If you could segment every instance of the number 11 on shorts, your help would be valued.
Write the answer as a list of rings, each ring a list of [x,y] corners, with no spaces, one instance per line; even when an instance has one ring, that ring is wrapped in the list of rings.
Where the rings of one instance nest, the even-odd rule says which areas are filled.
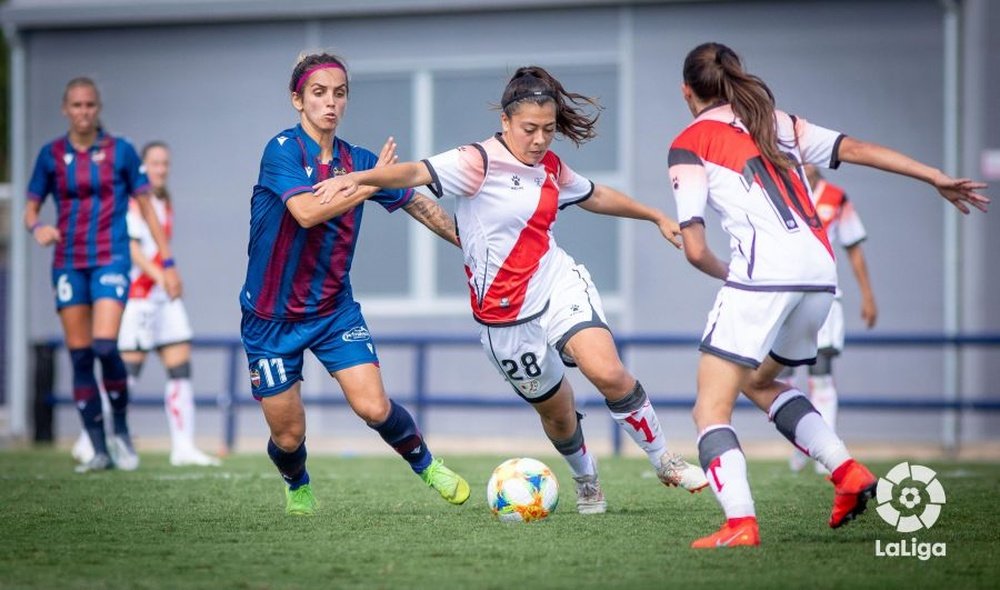
[[[260,359],[257,363],[264,378],[267,388],[274,387],[276,383],[272,371],[272,367],[276,370],[278,379],[277,383],[285,383],[287,378],[282,358],[272,358],[270,359]]]

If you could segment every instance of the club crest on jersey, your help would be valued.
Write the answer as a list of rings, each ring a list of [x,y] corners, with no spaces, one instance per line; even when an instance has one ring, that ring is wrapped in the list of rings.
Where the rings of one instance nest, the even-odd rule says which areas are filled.
[[[828,221],[834,217],[835,211],[835,207],[828,204],[820,204],[816,206],[816,211],[819,218],[824,222]]]
[[[260,373],[255,369],[250,369],[250,381],[252,388],[259,388],[261,380],[260,377]]]
[[[536,185],[536,186],[541,187],[544,181],[544,179],[540,177],[536,177],[535,179],[534,177],[534,181]]]
[[[331,172],[333,176],[342,176],[347,174],[347,170],[343,167],[337,166],[339,167],[334,167]]]
[[[98,150],[93,154],[92,158],[92,162],[99,163],[105,160],[105,152],[102,150]],[[140,168],[141,172],[143,170]]]
[[[530,395],[538,392],[540,385],[538,380],[532,379],[530,380],[521,381],[517,385],[518,389],[525,395]]]
[[[341,338],[346,342],[357,342],[370,340],[370,335],[367,329],[363,326],[359,326],[346,331]]]
[[[512,175],[511,180],[512,181],[511,190],[522,190],[523,188],[520,183],[520,177],[516,175]]]

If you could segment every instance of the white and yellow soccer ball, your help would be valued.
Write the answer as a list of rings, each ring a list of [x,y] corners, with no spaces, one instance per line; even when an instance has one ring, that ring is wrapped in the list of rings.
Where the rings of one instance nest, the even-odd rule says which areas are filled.
[[[558,503],[558,482],[552,470],[542,462],[531,458],[513,458],[502,463],[494,471],[487,485],[487,501],[493,515],[503,522],[530,522],[545,518],[555,510]]]

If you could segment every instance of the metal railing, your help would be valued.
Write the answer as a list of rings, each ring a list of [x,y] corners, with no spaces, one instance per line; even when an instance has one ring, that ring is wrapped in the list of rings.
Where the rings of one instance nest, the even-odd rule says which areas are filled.
[[[427,367],[430,349],[481,347],[480,340],[471,336],[435,335],[427,336],[405,335],[389,335],[376,338],[380,348],[410,348],[414,356],[411,396],[392,396],[412,408],[417,425],[423,428],[426,414],[432,407],[471,408],[525,408],[523,400],[510,395],[492,397],[440,395],[430,390]],[[211,337],[193,339],[193,349],[213,349],[225,352],[225,388],[217,394],[201,394],[194,400],[197,406],[215,406],[220,410],[225,449],[232,450],[236,439],[238,407],[258,404],[238,386],[247,366],[241,342],[238,338]],[[1000,347],[1000,334],[962,334],[952,337],[926,333],[877,335],[848,335],[845,343],[850,347],[881,347],[893,349],[989,348]],[[987,412],[1000,411],[1000,393],[974,399],[932,399],[906,400],[869,396],[840,396],[839,407],[851,409],[914,411]],[[699,335],[616,335],[616,343],[622,358],[628,360],[628,351],[643,348],[696,348],[700,341]],[[651,402],[659,409],[690,409],[694,402],[693,394],[682,398],[651,395]],[[343,396],[302,396],[306,405],[347,406]],[[163,404],[162,396],[132,395],[130,403],[140,406],[158,406]],[[45,404],[72,404],[72,398],[64,392],[47,392]],[[616,454],[621,451],[621,433],[615,422],[610,421],[613,450]],[[582,407],[604,407],[604,400],[584,398],[576,402]],[[56,349],[62,347],[62,340],[51,339],[39,344]],[[738,409],[754,407],[742,398],[737,404]],[[498,390],[502,383],[498,378]]]

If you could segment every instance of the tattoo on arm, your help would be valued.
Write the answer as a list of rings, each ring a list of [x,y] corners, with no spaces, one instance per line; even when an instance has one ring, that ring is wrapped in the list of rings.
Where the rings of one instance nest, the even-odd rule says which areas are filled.
[[[429,198],[416,192],[410,202],[403,207],[405,211],[422,224],[447,241],[457,246],[459,245],[454,221],[445,209]]]

